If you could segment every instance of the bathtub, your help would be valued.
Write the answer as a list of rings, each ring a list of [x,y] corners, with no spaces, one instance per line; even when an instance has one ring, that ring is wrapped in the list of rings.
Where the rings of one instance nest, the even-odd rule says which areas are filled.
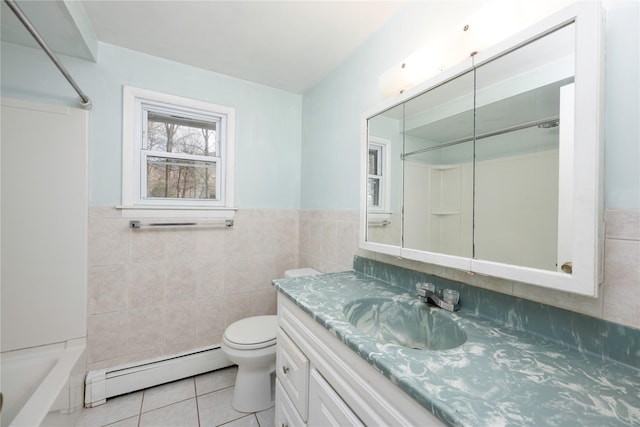
[[[74,426],[79,418],[83,404],[83,386],[86,369],[86,339],[82,338],[59,343],[2,353],[0,361],[1,369],[1,390],[4,402],[0,413],[1,427],[30,427],[46,425]]]

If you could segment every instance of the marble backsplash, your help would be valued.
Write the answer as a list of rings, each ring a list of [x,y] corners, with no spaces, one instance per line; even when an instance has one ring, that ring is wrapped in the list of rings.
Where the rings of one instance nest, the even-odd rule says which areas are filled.
[[[612,359],[640,369],[640,330],[593,317],[539,303],[450,280],[356,256],[354,260],[354,270],[402,289],[406,292],[415,293],[415,283],[430,282],[435,284],[437,289],[454,289],[460,293],[461,310],[492,319],[510,328],[543,336],[557,342],[598,355],[605,359]]]

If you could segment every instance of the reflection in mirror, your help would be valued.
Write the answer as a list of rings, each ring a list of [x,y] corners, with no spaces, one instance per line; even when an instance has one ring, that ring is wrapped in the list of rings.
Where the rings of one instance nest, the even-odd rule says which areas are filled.
[[[602,84],[604,71],[602,9],[596,2],[580,2],[489,49],[479,53],[417,87],[407,90],[392,108],[390,101],[366,116],[362,142],[361,245],[364,249],[442,266],[595,297],[602,282],[603,227],[602,184],[603,133],[602,116],[604,108]]]
[[[573,127],[573,119],[561,113],[561,105],[568,105],[568,115],[572,115],[573,100],[570,91],[574,78],[575,24],[571,24],[481,66],[476,69],[476,117],[474,227],[474,258],[554,271],[558,270],[558,257],[560,252],[558,230],[571,224],[563,224],[570,216],[570,207],[561,208],[559,187],[561,172],[570,167],[572,159],[562,159],[560,148],[560,129],[565,126]],[[570,259],[570,254],[562,253],[563,257]]]
[[[401,217],[403,196],[402,191],[402,161],[401,156],[403,149],[403,106],[399,105],[367,120],[368,147],[367,168],[367,228],[366,241],[383,244],[398,246],[402,246],[402,222]]]
[[[473,207],[473,122],[474,90],[473,72],[471,71],[441,85],[406,102],[405,107],[404,199],[404,248],[468,257],[472,257]]]

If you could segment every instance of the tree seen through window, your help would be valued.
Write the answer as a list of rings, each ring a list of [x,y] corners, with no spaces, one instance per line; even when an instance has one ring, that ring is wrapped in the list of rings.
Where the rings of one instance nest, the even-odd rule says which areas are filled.
[[[148,154],[146,158],[147,176],[147,198],[216,199],[216,173],[217,163],[214,158],[219,157],[217,142],[217,123],[159,114],[149,111],[147,118],[147,146]],[[211,157],[210,162],[202,157]]]

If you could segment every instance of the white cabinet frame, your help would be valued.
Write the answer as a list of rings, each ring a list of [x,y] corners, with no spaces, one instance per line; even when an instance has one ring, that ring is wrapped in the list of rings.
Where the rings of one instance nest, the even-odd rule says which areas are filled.
[[[575,144],[569,156],[570,162],[560,166],[560,177],[565,176],[565,181],[560,184],[560,199],[570,202],[571,221],[564,220],[565,228],[559,232],[559,253],[571,253],[572,273],[545,270],[490,261],[418,250],[366,241],[367,223],[366,182],[361,182],[361,214],[360,247],[367,250],[462,270],[541,286],[597,298],[599,284],[603,282],[604,222],[603,195],[603,115],[604,101],[603,90],[604,68],[603,13],[599,2],[581,2],[567,8],[493,47],[484,51],[414,88],[364,114],[362,122],[362,166],[361,179],[366,180],[367,120],[379,113],[411,99],[428,90],[451,80],[498,57],[506,54],[530,42],[571,23],[575,23],[575,87],[573,109],[575,120],[572,130]]]

